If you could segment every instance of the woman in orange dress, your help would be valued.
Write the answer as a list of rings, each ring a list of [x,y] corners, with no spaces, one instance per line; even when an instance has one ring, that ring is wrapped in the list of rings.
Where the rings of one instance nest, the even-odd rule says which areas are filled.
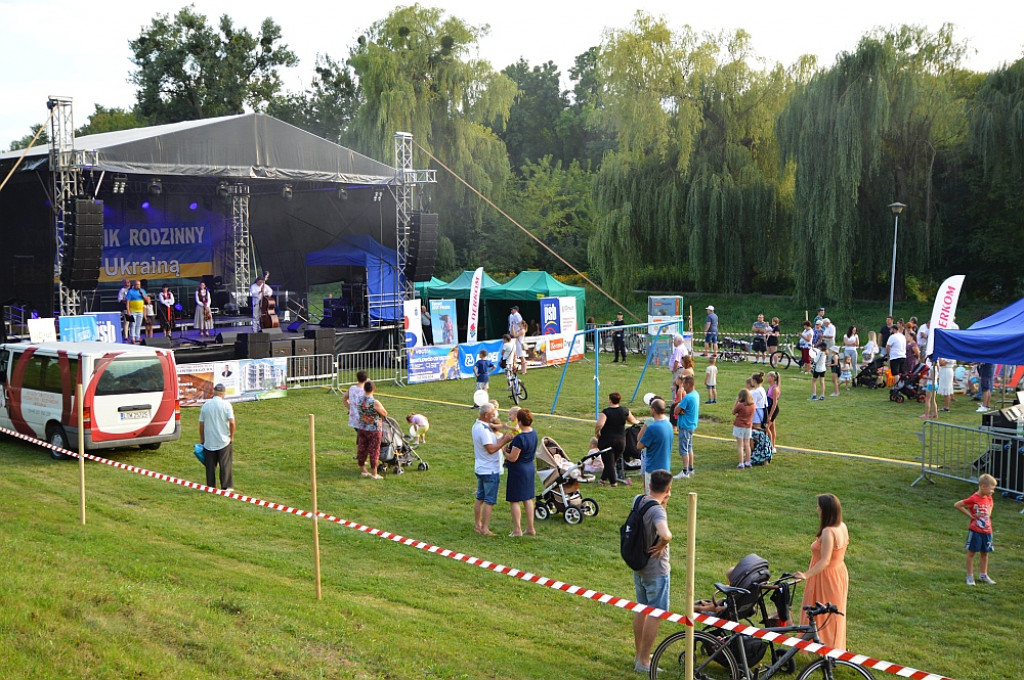
[[[818,537],[811,546],[812,558],[807,572],[796,572],[795,577],[807,580],[801,610],[800,625],[808,625],[808,618],[802,607],[819,603],[832,603],[845,615],[847,608],[849,578],[844,560],[849,541],[848,529],[842,518],[841,502],[834,494],[822,494],[817,496],[817,506],[820,522]],[[846,649],[846,617],[835,614],[816,617],[819,638],[823,644],[840,649]]]

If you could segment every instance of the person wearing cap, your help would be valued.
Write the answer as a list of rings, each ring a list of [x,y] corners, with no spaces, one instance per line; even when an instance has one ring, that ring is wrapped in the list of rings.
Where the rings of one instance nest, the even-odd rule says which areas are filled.
[[[232,472],[233,446],[236,425],[232,404],[224,399],[226,388],[221,382],[213,387],[213,397],[202,405],[199,417],[199,436],[204,450],[206,473],[206,483],[208,487],[216,488],[218,465],[220,470],[221,489],[231,491],[233,487],[233,476]]]
[[[705,328],[704,352],[701,356],[708,356],[710,346],[710,354],[715,357],[718,352],[718,332],[719,320],[715,310],[714,306],[710,305],[706,307],[707,314]]]
[[[620,327],[613,332],[613,337],[614,356],[613,363],[617,363],[621,352],[622,362],[625,366],[626,360],[626,355],[624,337],[624,332],[622,328],[625,324],[622,311],[617,311],[616,318],[612,323],[612,327]]]
[[[815,320],[813,327],[812,346],[817,348],[818,344],[823,341],[823,319]]]

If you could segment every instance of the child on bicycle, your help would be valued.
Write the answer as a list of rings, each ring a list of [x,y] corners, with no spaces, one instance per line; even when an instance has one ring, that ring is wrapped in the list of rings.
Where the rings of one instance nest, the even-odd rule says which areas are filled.
[[[980,571],[977,580],[983,583],[995,585],[995,581],[987,575],[988,555],[993,549],[991,517],[993,506],[993,494],[999,480],[989,474],[981,474],[978,479],[978,491],[969,497],[955,503],[954,507],[971,519],[965,548],[967,552],[966,565],[966,584],[973,587],[976,583],[974,576],[974,553],[980,553],[979,562]]]
[[[717,403],[717,377],[718,369],[716,363],[716,357],[713,356],[709,358],[709,364],[706,369],[705,374],[705,385],[708,395],[707,404]]]
[[[503,334],[503,342],[501,350],[501,367],[508,373],[515,373],[517,369],[516,353],[515,344],[512,338],[509,334]]]

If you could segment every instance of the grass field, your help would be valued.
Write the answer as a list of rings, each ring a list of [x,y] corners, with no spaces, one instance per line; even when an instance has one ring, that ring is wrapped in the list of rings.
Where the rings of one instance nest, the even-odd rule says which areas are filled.
[[[509,678],[634,678],[629,613],[322,522],[323,601],[315,601],[310,521],[103,466],[88,464],[88,524],[78,524],[77,464],[52,461],[45,451],[6,437],[0,441],[0,675],[4,678]],[[828,490],[841,497],[852,540],[846,560],[851,574],[848,645],[853,651],[964,680],[1020,677],[1022,627],[1019,591],[1024,578],[1021,505],[996,497],[994,519],[996,548],[989,570],[998,585],[969,588],[963,582],[964,517],[951,506],[974,491],[968,484],[941,479],[909,488],[919,470],[910,466],[786,451],[769,467],[737,472],[729,411],[742,379],[755,367],[747,364],[721,366],[719,405],[704,407],[695,445],[697,476],[674,483],[669,517],[677,538],[673,548],[674,610],[682,611],[686,493],[698,493],[697,594],[703,597],[738,558],[753,550],[770,560],[774,574],[806,568],[817,524],[814,495]],[[584,487],[601,504],[601,514],[572,527],[558,517],[539,522],[537,538],[509,538],[508,504],[499,502],[491,525],[500,537],[486,539],[472,532],[473,467],[469,381],[402,387],[380,385],[380,398],[394,416],[421,411],[431,419],[430,441],[420,450],[431,469],[375,481],[360,478],[354,460],[354,439],[340,398],[322,390],[293,391],[284,399],[236,405],[235,482],[241,493],[309,509],[307,413],[316,414],[320,509],[341,517],[556,579],[632,599],[631,576],[617,553],[617,531],[635,491],[629,488]],[[920,406],[890,403],[884,391],[857,390],[822,403],[809,403],[810,382],[791,369],[784,376],[779,426],[780,444],[913,461],[919,453]],[[526,378],[539,433],[553,436],[576,457],[585,452],[592,427],[595,382],[589,363],[571,366],[555,419],[548,417],[560,369],[533,370]],[[199,482],[204,473],[191,454],[198,410],[183,412],[183,439],[156,452],[117,450],[110,458]],[[641,364],[637,359],[625,367],[602,362],[600,391],[632,394]],[[977,425],[973,404],[961,396],[949,421]],[[639,392],[667,390],[668,370],[652,369]],[[677,627],[664,623],[659,639]]]

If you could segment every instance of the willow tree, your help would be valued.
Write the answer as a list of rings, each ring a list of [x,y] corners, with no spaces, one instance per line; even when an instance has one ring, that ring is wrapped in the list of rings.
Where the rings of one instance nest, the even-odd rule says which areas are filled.
[[[416,5],[397,9],[371,27],[352,50],[349,61],[358,78],[364,100],[352,124],[351,144],[371,157],[394,159],[393,134],[398,130],[412,133],[415,141],[488,197],[499,200],[510,171],[505,146],[489,126],[493,120],[506,121],[517,90],[510,79],[494,71],[487,61],[469,58],[488,27],[472,27],[456,17],[446,17],[441,10]],[[442,215],[442,236],[453,241],[459,261],[469,261],[480,241],[479,232],[488,208],[463,185],[439,167],[438,181],[431,208]],[[417,154],[424,166],[429,162]]]
[[[773,236],[778,223],[778,171],[772,124],[788,93],[786,75],[779,67],[766,72],[748,65],[754,59],[746,32],[716,36],[696,33],[687,27],[674,34],[662,20],[639,13],[630,29],[609,33],[600,51],[603,91],[600,123],[614,127],[619,146],[604,159],[595,185],[600,217],[590,251],[592,263],[617,293],[632,289],[639,270],[654,269],[660,286],[676,287],[690,283],[702,288],[732,291],[744,289],[757,274],[778,275],[778,247],[789,240]]]
[[[934,35],[921,28],[905,26],[890,32],[879,32],[862,38],[855,52],[840,54],[834,67],[818,73],[797,90],[777,125],[782,162],[796,164],[793,230],[796,247],[793,252],[792,273],[800,300],[850,302],[854,289],[890,280],[892,217],[887,205],[897,200],[911,206],[902,214],[897,289],[901,291],[904,272],[927,273],[931,257],[931,244],[942,236],[935,232],[932,189],[935,158],[941,148],[955,143],[965,133],[963,101],[959,101],[950,83],[966,48],[953,40],[952,28],[947,25]]]
[[[977,160],[977,167],[968,173],[971,199],[967,209],[969,220],[965,226],[967,251],[972,261],[984,263],[972,278],[980,283],[980,290],[1003,292],[998,297],[1018,297],[1024,293],[1024,277],[1020,274],[1024,267],[1024,200],[1024,58],[988,74],[978,92],[970,111],[969,151]]]

